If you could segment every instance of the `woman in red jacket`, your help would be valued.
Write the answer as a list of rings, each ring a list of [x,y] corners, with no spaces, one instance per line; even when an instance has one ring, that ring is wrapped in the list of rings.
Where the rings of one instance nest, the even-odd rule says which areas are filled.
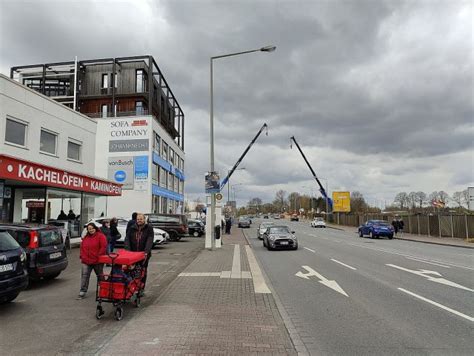
[[[103,270],[103,264],[98,263],[99,256],[106,254],[107,240],[105,236],[93,222],[86,225],[87,233],[82,240],[80,248],[80,258],[82,263],[81,282],[81,286],[78,299],[83,299],[85,296],[88,289],[89,281],[92,270],[93,269],[98,279]]]

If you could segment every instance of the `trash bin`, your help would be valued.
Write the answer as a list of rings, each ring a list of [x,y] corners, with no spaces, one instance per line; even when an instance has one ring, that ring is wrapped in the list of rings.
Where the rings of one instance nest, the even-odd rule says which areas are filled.
[[[216,227],[215,225],[215,239],[220,239],[221,237],[221,226],[217,225]]]

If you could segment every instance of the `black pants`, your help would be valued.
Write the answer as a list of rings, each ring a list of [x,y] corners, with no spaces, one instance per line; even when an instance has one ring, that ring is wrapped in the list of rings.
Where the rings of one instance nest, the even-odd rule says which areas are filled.
[[[145,288],[147,277],[148,271],[148,267],[149,261],[151,257],[151,253],[150,255],[149,253],[146,259],[142,264],[142,265],[145,270],[144,276],[143,277],[141,281],[142,281],[143,285],[143,289]]]

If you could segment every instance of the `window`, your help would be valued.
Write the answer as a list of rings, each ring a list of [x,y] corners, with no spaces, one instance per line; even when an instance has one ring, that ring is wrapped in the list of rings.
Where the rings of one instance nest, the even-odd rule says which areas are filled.
[[[174,156],[174,151],[170,146],[169,151],[169,159],[171,164],[173,165],[175,164],[174,161],[175,163]]]
[[[156,152],[160,155],[161,151],[160,149],[161,139],[159,135],[155,132],[154,137],[154,145],[153,147]]]
[[[180,168],[183,173],[184,173],[184,160],[180,158]]]
[[[159,180],[159,166],[155,164],[153,164],[152,167],[152,179],[156,184]]]
[[[40,151],[45,153],[49,153],[55,155],[56,155],[57,138],[57,134],[55,134],[51,132],[44,129],[41,130],[40,139]]]
[[[174,184],[174,176],[170,173],[168,171],[168,184],[167,189],[171,191],[173,190]]]
[[[146,74],[143,69],[138,69],[136,72],[136,91],[137,93],[146,92],[147,80]]]
[[[167,174],[166,170],[165,170],[161,167],[159,167],[159,174],[160,172],[159,179],[159,183],[160,187],[166,188],[167,186]]]
[[[173,191],[178,193],[179,191],[179,179],[176,177],[174,177],[174,187]]]
[[[179,183],[180,187],[180,194],[184,194],[184,181],[180,181]]]
[[[70,141],[68,141],[68,145],[67,154],[68,159],[79,161],[81,160],[81,143]]]
[[[168,158],[168,144],[165,142],[163,142],[162,145],[162,158],[166,160],[167,162]]]
[[[101,116],[102,118],[106,118],[108,113],[108,105],[106,104],[102,104],[101,109]]]
[[[118,75],[116,72],[115,74],[111,74],[111,80],[113,80],[113,84],[114,88],[117,88],[118,86]]]
[[[143,102],[142,101],[138,101],[135,103],[135,107],[136,115],[143,115],[145,114]]]
[[[102,74],[101,88],[107,88],[109,87],[108,82],[108,74]]]
[[[19,121],[14,120],[7,118],[6,123],[5,137],[5,141],[11,143],[16,144],[22,146],[26,146],[26,138],[27,124]]]

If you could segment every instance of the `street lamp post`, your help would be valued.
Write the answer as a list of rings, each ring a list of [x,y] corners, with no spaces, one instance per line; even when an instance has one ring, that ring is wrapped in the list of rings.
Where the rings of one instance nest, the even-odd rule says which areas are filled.
[[[277,48],[274,46],[267,46],[257,49],[239,52],[216,56],[210,58],[210,171],[211,173],[215,171],[214,160],[214,131],[213,108],[213,60],[228,57],[246,54],[256,52],[272,52]],[[211,193],[211,216],[210,223],[211,249],[213,250],[215,247],[215,212],[216,204],[215,193]]]

